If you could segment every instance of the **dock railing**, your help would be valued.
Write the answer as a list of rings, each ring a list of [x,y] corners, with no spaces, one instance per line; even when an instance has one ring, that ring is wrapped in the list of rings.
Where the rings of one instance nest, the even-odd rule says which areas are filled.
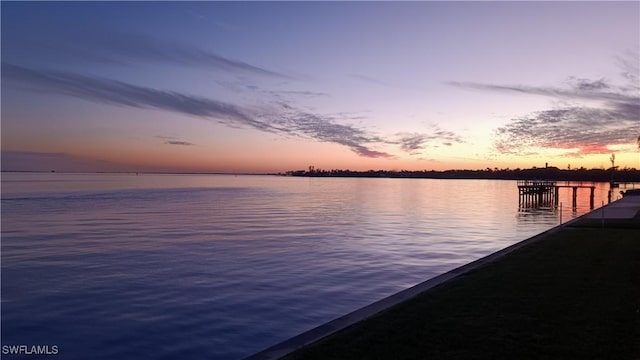
[[[548,180],[518,180],[517,183],[518,186],[549,186],[551,187],[556,186],[557,182],[556,181]]]

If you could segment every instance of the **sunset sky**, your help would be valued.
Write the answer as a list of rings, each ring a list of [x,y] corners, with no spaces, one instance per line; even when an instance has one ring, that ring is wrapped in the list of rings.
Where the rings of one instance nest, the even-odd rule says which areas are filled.
[[[617,166],[640,168],[640,154],[637,141],[640,134],[640,2],[141,2],[1,2],[2,60],[2,170],[237,172],[275,172],[308,168],[364,170],[518,168],[549,165],[560,167],[610,167],[609,157],[615,152]]]

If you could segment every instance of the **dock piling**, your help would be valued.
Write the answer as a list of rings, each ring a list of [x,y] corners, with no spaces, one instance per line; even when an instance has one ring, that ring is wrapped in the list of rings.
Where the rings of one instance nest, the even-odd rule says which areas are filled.
[[[559,188],[572,188],[572,208],[575,212],[577,208],[577,194],[578,188],[590,188],[590,209],[594,209],[594,200],[595,186],[591,185],[558,185],[555,181],[541,180],[519,180],[517,184],[519,191],[519,207],[528,208],[548,207],[557,209],[559,201]]]

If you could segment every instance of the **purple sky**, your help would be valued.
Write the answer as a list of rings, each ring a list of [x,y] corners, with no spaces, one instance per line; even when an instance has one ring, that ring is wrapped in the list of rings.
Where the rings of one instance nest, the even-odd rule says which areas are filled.
[[[608,167],[610,153],[616,153],[616,165],[640,168],[637,140],[640,135],[640,2],[135,2],[2,2],[2,170],[81,170],[244,171],[255,172],[297,170],[312,165],[321,168],[380,169],[430,169],[541,166],[546,162],[559,167]]]

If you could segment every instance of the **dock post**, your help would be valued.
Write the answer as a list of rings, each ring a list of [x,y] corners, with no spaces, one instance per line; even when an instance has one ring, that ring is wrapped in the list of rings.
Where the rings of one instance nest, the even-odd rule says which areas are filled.
[[[575,210],[577,207],[577,186],[573,186],[572,188],[573,192],[572,197],[572,208]]]
[[[593,186],[591,187],[590,188],[590,209],[593,210],[594,208],[594,191],[595,187]]]
[[[560,203],[560,209],[559,213],[560,221],[560,226],[562,223],[562,203]]]
[[[554,203],[556,207],[558,206],[559,198],[559,188],[558,186],[554,186]]]
[[[538,207],[543,206],[544,206],[545,198],[545,187],[542,185],[540,185],[537,190],[538,194],[538,200],[537,205]]]

